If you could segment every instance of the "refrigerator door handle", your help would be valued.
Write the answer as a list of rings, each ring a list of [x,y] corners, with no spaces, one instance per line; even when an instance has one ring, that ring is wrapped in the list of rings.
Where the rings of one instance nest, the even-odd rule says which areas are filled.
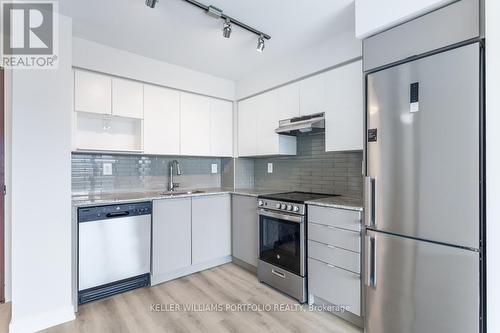
[[[375,179],[371,177],[365,177],[364,191],[365,199],[365,203],[364,218],[366,227],[376,227],[376,213],[375,209],[376,205],[376,200]]]
[[[367,235],[365,237],[366,260],[365,261],[365,285],[366,285],[375,289],[377,280],[376,277],[376,244],[375,237]]]

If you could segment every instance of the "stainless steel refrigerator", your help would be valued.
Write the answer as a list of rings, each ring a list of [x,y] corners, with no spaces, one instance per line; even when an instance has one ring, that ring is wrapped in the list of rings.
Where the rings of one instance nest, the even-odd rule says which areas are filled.
[[[366,75],[366,127],[365,232],[364,256],[365,294],[365,333],[471,333],[480,331],[482,230],[483,156],[482,109],[482,46],[480,41],[421,57],[416,60],[399,63]]]

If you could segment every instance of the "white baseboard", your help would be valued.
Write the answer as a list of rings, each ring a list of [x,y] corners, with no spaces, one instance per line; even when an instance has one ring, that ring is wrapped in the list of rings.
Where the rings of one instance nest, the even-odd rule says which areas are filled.
[[[75,319],[74,307],[71,305],[66,306],[50,310],[45,312],[19,318],[12,318],[9,327],[9,333],[31,333],[64,323]]]
[[[154,285],[169,281],[198,272],[221,265],[228,263],[232,261],[232,256],[225,256],[227,257],[218,258],[214,260],[198,264],[192,265],[188,267],[166,273],[158,275],[151,275],[151,285]]]

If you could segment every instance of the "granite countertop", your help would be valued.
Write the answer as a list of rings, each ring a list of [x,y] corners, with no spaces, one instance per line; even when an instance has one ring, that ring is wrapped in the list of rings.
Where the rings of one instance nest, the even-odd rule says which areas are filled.
[[[189,192],[184,194],[172,195],[161,193],[164,191],[136,192],[101,193],[84,195],[73,195],[72,200],[73,206],[81,207],[105,204],[111,204],[147,201],[158,199],[193,197],[221,194],[228,194],[232,193],[232,189],[224,188],[202,188],[204,189],[186,190],[178,190],[175,192]]]
[[[222,194],[233,194],[251,196],[255,197],[262,195],[283,192],[283,190],[276,189],[234,188],[221,188],[204,188],[189,190],[177,190],[177,192],[188,192],[184,194],[172,195],[165,194],[161,191],[135,192],[101,193],[77,195],[72,196],[72,200],[73,206],[78,207],[112,204],[148,201],[159,199],[194,197]],[[363,211],[363,203],[362,199],[343,196],[333,196],[329,197],[307,201],[306,204],[319,206],[353,210]]]
[[[177,192],[189,192],[184,194],[172,195],[165,194],[160,191],[138,192],[99,193],[93,194],[73,195],[72,200],[73,206],[78,207],[112,204],[148,201],[159,199],[181,198],[188,197],[193,197],[222,194],[234,194],[252,196],[256,197],[260,195],[281,192],[278,190],[270,190],[247,188],[249,189],[215,188],[199,188],[201,189],[185,190],[177,190]]]
[[[239,188],[237,189],[232,190],[233,194],[250,196],[254,196],[256,197],[262,195],[278,193],[284,192],[288,192],[287,190],[275,189],[265,189],[245,188]]]
[[[313,200],[307,201],[306,204],[311,205],[326,207],[359,211],[363,211],[363,200],[359,198],[356,198],[344,196],[334,196]]]

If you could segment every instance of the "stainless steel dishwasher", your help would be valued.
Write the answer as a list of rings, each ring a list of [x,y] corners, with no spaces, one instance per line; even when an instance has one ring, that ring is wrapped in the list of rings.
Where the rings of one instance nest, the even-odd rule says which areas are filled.
[[[80,208],[78,212],[78,303],[82,304],[130,290],[149,285],[150,281],[151,225],[151,218],[152,206],[151,202],[142,202]]]

